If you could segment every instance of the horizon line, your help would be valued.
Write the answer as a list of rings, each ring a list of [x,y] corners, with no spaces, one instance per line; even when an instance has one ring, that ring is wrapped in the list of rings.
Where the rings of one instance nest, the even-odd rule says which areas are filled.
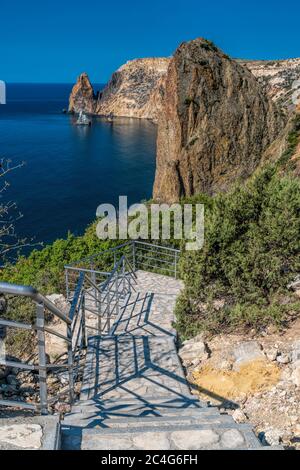
[[[56,81],[52,82],[48,82],[38,81],[40,82],[22,81],[19,82],[15,81],[8,81],[4,80],[5,83],[8,84],[58,84],[73,85],[77,82],[63,82],[65,81],[60,82]],[[96,85],[104,85],[107,83],[101,82],[103,83],[97,82],[92,82]]]

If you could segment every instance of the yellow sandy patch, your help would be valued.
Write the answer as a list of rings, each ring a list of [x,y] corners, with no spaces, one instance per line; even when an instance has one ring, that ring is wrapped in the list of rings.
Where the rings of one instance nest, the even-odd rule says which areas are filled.
[[[206,391],[226,399],[234,399],[246,394],[251,395],[268,390],[278,382],[280,378],[281,372],[278,366],[274,363],[263,360],[257,360],[241,365],[238,371],[227,371],[219,370],[208,365],[193,373],[194,382],[199,386],[199,392],[205,395]]]

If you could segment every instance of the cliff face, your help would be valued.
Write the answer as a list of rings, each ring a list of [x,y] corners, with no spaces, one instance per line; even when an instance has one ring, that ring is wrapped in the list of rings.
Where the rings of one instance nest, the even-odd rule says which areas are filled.
[[[164,58],[152,58],[148,59],[140,59],[129,61],[115,72],[107,85],[97,98],[94,95],[93,89],[89,81],[87,74],[80,75],[72,91],[69,102],[69,112],[78,112],[82,110],[87,113],[106,116],[110,115],[124,117],[130,117],[157,120],[161,110],[165,79],[168,66],[170,59]]]
[[[166,80],[162,111],[158,124],[156,175],[154,187],[154,199],[171,202],[178,200],[180,196],[191,195],[200,192],[211,194],[225,190],[238,178],[247,178],[259,164],[263,151],[278,136],[286,121],[272,100],[268,98],[251,72],[226,56],[212,44],[201,38],[181,45],[177,50],[169,65]]]
[[[171,59],[165,58],[154,58],[150,59],[137,59],[128,62],[115,72],[110,81],[99,96],[95,97],[92,86],[86,73],[80,75],[70,95],[69,112],[78,112],[82,109],[85,113],[107,116],[111,114],[115,116],[142,118],[151,119],[156,122],[161,111],[167,71]],[[298,91],[300,97],[300,82],[295,84],[295,80],[300,80],[300,58],[278,61],[236,61],[241,65],[247,67],[257,79],[268,95],[278,104],[292,111],[295,106],[293,98]]]
[[[164,85],[164,81],[167,69],[169,63],[169,59],[154,58],[152,59],[139,59],[128,62],[115,72],[110,81],[98,98],[96,113],[100,115],[107,115],[112,114],[116,116],[142,118],[157,120],[161,107]]]
[[[96,107],[96,97],[95,99],[93,88],[86,73],[82,73],[78,78],[76,83],[73,88],[69,100],[69,112],[74,112],[78,113],[81,110],[85,112],[90,114],[94,114]]]
[[[297,103],[297,97],[300,98],[300,58],[294,59],[271,61],[239,61],[239,63],[247,67],[254,75],[270,97],[278,104],[290,110],[294,110]]]

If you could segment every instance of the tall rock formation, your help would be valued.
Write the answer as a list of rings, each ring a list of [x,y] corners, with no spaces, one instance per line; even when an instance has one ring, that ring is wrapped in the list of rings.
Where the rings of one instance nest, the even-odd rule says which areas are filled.
[[[259,83],[249,70],[227,56],[208,41],[200,38],[180,45],[170,63],[167,73],[162,111],[158,124],[156,177],[154,187],[154,199],[171,202],[177,200],[182,196],[203,192],[210,194],[227,189],[238,178],[247,178],[259,164],[263,151],[277,136],[285,124],[285,118],[271,99],[267,97]]]
[[[169,59],[163,58],[151,58],[147,59],[138,59],[130,61],[121,67],[113,74],[111,79],[103,91],[99,96],[95,114],[102,115],[107,115],[111,114],[115,116],[151,119],[156,121],[161,110],[164,85],[164,81],[169,63]]]
[[[73,112],[78,113],[82,111],[89,114],[94,114],[95,112],[97,101],[94,91],[88,76],[87,73],[82,73],[78,78],[76,84],[73,86],[69,101],[69,112]]]
[[[73,88],[69,100],[69,112],[74,112],[79,113],[81,110],[86,113],[93,114],[95,113],[96,103],[97,103],[96,98],[94,94],[93,88],[91,84],[88,76],[86,73],[82,73],[78,78],[76,83]]]

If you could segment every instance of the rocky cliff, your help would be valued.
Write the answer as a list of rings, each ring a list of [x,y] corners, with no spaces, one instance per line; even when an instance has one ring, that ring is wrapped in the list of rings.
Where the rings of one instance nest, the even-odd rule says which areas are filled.
[[[152,58],[148,59],[138,59],[130,61],[118,69],[102,92],[96,97],[86,72],[80,75],[70,95],[69,112],[78,112],[82,109],[86,113],[106,116],[110,115],[126,117],[145,118],[157,121],[161,108],[167,70],[171,59],[165,58]],[[278,104],[289,110],[293,110],[295,106],[295,98],[300,97],[300,59],[290,59],[275,61],[255,61],[237,60],[239,64],[248,68],[257,79],[268,95]]]
[[[169,62],[169,59],[154,58],[150,59],[139,59],[128,62],[116,71],[113,75],[110,81],[99,97],[97,102],[96,113],[100,115],[107,115],[112,114],[115,116],[143,118],[156,120],[160,112],[164,85],[164,80]]]
[[[69,112],[74,112],[78,113],[81,110],[85,112],[90,114],[94,114],[96,108],[97,100],[94,94],[93,88],[91,84],[88,76],[86,73],[82,73],[78,78],[76,83],[73,88],[69,100]]]
[[[295,59],[266,61],[237,61],[241,64],[247,67],[254,75],[270,97],[278,104],[290,110],[294,110],[295,107],[300,96],[300,58]]]
[[[211,194],[228,189],[230,185],[239,178],[243,179],[249,176],[259,164],[263,152],[281,131],[285,123],[285,118],[274,103],[266,94],[254,76],[247,68],[232,60],[208,41],[200,38],[180,45],[170,63],[167,74],[162,111],[158,125],[156,177],[154,187],[154,199],[168,201],[176,201],[181,196],[187,196],[200,192]]]
[[[138,59],[130,61],[121,67],[113,74],[111,80],[100,94],[96,98],[86,73],[80,75],[71,93],[69,104],[69,112],[77,112],[81,109],[88,113],[106,116],[110,115],[124,117],[129,117],[149,119],[156,121],[161,110],[164,82],[168,66],[170,59],[164,58],[151,58],[147,59]]]
[[[157,121],[161,106],[167,69],[171,59],[165,58],[154,58],[150,59],[138,59],[127,62],[114,73],[110,81],[101,94],[96,97],[86,72],[79,76],[70,96],[69,107],[69,112],[77,112],[81,109],[87,113],[105,115],[114,114],[115,116],[145,118]],[[264,61],[236,60],[240,65],[245,66],[250,70],[270,97],[280,105],[291,110],[295,107],[295,98],[300,97],[300,58],[274,61]]]

